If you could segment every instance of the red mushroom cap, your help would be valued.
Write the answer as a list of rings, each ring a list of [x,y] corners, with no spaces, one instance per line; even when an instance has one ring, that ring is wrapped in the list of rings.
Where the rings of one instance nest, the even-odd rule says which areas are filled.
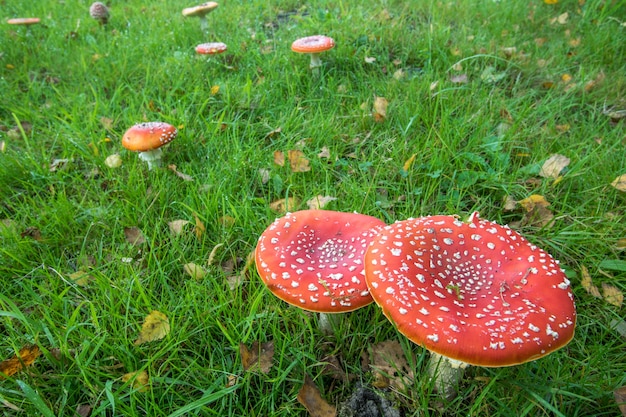
[[[212,55],[221,53],[227,50],[227,45],[223,43],[219,42],[212,42],[208,43],[198,44],[195,49],[198,54],[207,54]]]
[[[335,313],[355,310],[372,302],[364,277],[363,266],[363,257],[368,245],[376,234],[385,224],[382,220],[367,215],[323,210],[304,210],[288,214],[272,223],[260,236],[255,254],[256,265],[260,276],[272,293],[282,300],[306,310],[327,313]]]
[[[293,42],[291,46],[292,51],[300,53],[317,53],[332,49],[335,45],[334,39],[323,35],[315,35],[312,36],[301,38]]]
[[[134,125],[124,133],[122,140],[122,145],[127,149],[133,151],[144,152],[156,149],[170,142],[176,138],[177,134],[177,129],[172,125],[162,122],[148,122]]]
[[[89,10],[90,16],[94,19],[104,24],[106,24],[110,16],[109,10],[105,4],[101,2],[95,2],[91,4]]]
[[[566,345],[574,335],[576,312],[570,284],[557,262],[550,255],[507,227],[481,219],[474,213],[466,223],[453,216],[432,216],[398,222],[383,229],[373,241],[365,256],[365,275],[371,294],[384,313],[406,337],[432,351],[450,358],[471,364],[490,367],[507,366],[534,360]]]
[[[31,25],[40,23],[40,18],[32,17],[34,18],[15,18],[7,20],[8,25],[9,24],[16,25]]]

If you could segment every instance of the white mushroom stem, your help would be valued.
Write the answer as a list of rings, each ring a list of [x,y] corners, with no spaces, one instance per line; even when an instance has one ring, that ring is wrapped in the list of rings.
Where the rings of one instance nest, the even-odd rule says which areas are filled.
[[[435,391],[443,398],[448,401],[454,399],[457,394],[457,388],[466,368],[469,364],[449,358],[431,351],[431,356],[427,364],[427,370],[430,377],[434,384]]]
[[[310,63],[310,69],[313,69],[318,68],[323,65],[319,53],[310,53],[311,60]]]
[[[149,170],[154,169],[152,168],[157,167],[160,165],[160,161],[163,153],[161,148],[157,148],[149,151],[139,152],[139,159],[145,161],[148,165]]]
[[[333,334],[334,330],[340,321],[340,314],[335,314],[319,313],[318,320],[318,324],[319,328],[324,335],[329,335]]]
[[[199,16],[200,22],[200,27],[203,32],[207,32],[208,30],[208,20],[205,14],[204,16]]]

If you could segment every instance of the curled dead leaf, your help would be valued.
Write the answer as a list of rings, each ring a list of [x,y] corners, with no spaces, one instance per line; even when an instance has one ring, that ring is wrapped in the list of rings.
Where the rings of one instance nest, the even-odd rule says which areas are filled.
[[[168,164],[168,169],[173,172],[178,177],[184,180],[185,181],[193,181],[193,177],[190,176],[190,175],[183,173],[178,170],[176,165],[172,164],[170,164],[169,166]]]
[[[337,411],[335,407],[331,405],[323,399],[317,387],[311,378],[306,374],[304,383],[302,387],[299,391],[297,397],[298,402],[304,406],[312,417],[336,417]]]
[[[274,351],[274,345],[272,341],[261,343],[255,341],[249,349],[244,343],[239,343],[239,348],[243,367],[245,371],[254,372],[259,371],[265,374],[269,373],[272,366]]]
[[[389,103],[387,99],[383,97],[375,96],[373,108],[373,112],[372,116],[376,122],[383,122],[387,117],[387,109]]]
[[[131,381],[131,386],[135,389],[140,392],[147,392],[149,388],[149,377],[148,373],[144,370],[140,371],[137,371],[124,374],[121,378],[124,383]]]
[[[560,175],[563,170],[569,165],[570,159],[565,156],[558,154],[553,154],[545,161],[540,170],[539,175],[545,178],[552,178],[557,179]]]

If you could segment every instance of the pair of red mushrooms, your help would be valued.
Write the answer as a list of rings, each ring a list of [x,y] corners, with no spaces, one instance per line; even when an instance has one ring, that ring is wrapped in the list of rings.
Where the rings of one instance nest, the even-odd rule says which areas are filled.
[[[388,226],[379,219],[361,214],[316,210],[306,210],[288,214],[272,223],[259,238],[255,254],[257,271],[269,290],[282,300],[306,310],[325,313],[337,313],[355,310],[374,301],[400,332],[412,341],[434,353],[430,371],[435,380],[435,388],[448,398],[454,395],[455,369],[469,364],[488,367],[510,366],[534,360],[565,346],[573,337],[576,319],[574,299],[567,276],[551,256],[509,228],[480,218],[476,211],[464,222],[456,216],[437,215],[399,221]]]

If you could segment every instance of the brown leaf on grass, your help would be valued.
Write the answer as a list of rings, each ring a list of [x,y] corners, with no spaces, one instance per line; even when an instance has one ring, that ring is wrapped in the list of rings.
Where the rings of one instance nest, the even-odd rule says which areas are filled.
[[[570,159],[565,156],[558,154],[553,154],[545,161],[540,170],[539,174],[541,177],[548,178],[558,179],[560,177],[560,173],[569,165]]]
[[[588,293],[594,297],[599,298],[603,298],[599,291],[598,287],[593,284],[591,276],[588,271],[588,270],[585,266],[581,266],[581,285]]]
[[[605,301],[612,305],[617,307],[621,307],[623,303],[624,297],[623,293],[616,287],[610,284],[602,283],[602,295]]]
[[[626,174],[622,174],[614,180],[611,184],[613,187],[620,191],[626,192]]]
[[[168,169],[173,172],[178,177],[184,180],[185,181],[191,181],[195,180],[189,175],[181,172],[177,170],[177,166],[173,164],[169,164],[171,165],[168,165]]]
[[[336,407],[332,406],[323,399],[317,387],[310,377],[306,374],[304,383],[302,387],[299,391],[297,397],[298,402],[306,408],[311,417],[337,417],[337,412]]]
[[[41,352],[37,345],[32,345],[21,348],[19,352],[11,358],[0,362],[0,380],[13,375],[25,368],[32,365]]]
[[[508,195],[505,198],[503,206],[503,210],[506,211],[512,211],[516,209],[517,205],[517,200],[515,200],[512,196]]]
[[[613,393],[614,394],[614,398],[616,402],[623,417],[626,417],[626,386],[616,388]]]
[[[84,287],[88,285],[88,283],[94,279],[92,275],[91,275],[87,272],[80,270],[73,273],[72,273],[67,276],[68,281],[72,282],[73,283],[82,287]]]
[[[387,99],[383,97],[375,96],[373,108],[373,112],[372,116],[376,122],[383,122],[387,117],[387,109],[389,103]]]
[[[605,73],[601,71],[597,74],[595,78],[591,80],[586,83],[585,84],[583,88],[585,92],[587,92],[591,91],[597,87],[601,86],[606,78]]]
[[[136,341],[134,343],[135,346],[162,339],[170,332],[170,326],[169,321],[166,315],[156,310],[154,310],[145,317],[140,334]]]
[[[321,150],[317,155],[317,157],[321,159],[323,158],[327,159],[330,158],[330,151],[328,147],[324,146]]]
[[[194,230],[195,234],[198,239],[202,237],[202,235],[206,232],[206,228],[204,224],[200,219],[196,213],[193,213],[193,214],[195,221],[195,226]]]
[[[305,157],[303,152],[299,150],[288,150],[288,158],[290,166],[292,172],[307,172],[311,170],[310,163],[310,161]]]
[[[178,236],[182,234],[184,230],[184,226],[190,224],[189,220],[187,220],[179,219],[168,222],[168,227],[171,234],[175,236]]]
[[[319,195],[317,196],[312,198],[306,202],[307,205],[309,209],[313,210],[317,210],[322,209],[329,203],[338,199],[336,197]]]
[[[255,341],[249,349],[245,344],[241,343],[239,345],[240,354],[244,371],[255,372],[259,371],[265,374],[269,373],[272,366],[274,351],[274,345],[272,341],[261,343]]]
[[[49,171],[51,172],[55,172],[62,169],[66,167],[70,160],[66,158],[62,159],[54,159],[51,163],[49,167]]]
[[[114,123],[113,119],[106,117],[104,117],[104,116],[100,118],[100,122],[105,130],[111,130],[113,127],[113,123]]]
[[[274,138],[274,137],[279,135],[282,131],[282,128],[280,127],[277,128],[272,130],[268,133],[266,134],[265,138]]]
[[[20,235],[22,238],[27,237],[31,238],[37,241],[41,241],[42,239],[41,231],[37,227],[31,226],[30,226],[25,229],[24,230]]]
[[[389,340],[371,346],[370,351],[370,366],[373,370],[378,383],[377,387],[381,388],[386,383],[397,389],[403,390],[410,386],[414,378],[413,372],[409,366],[399,341]]]
[[[125,238],[128,243],[134,246],[139,246],[146,243],[146,239],[144,235],[141,230],[137,227],[133,226],[134,227],[125,227],[124,232]]]
[[[285,156],[283,151],[277,150],[273,152],[273,159],[275,164],[282,167],[285,163]]]
[[[271,210],[275,212],[280,214],[284,214],[288,211],[294,211],[300,203],[300,200],[296,197],[288,197],[290,198],[276,200],[269,205]]]
[[[92,406],[87,404],[78,404],[76,408],[75,412],[78,416],[83,417],[89,417],[91,414],[92,410]]]
[[[149,378],[148,373],[144,370],[140,371],[137,371],[124,374],[120,379],[125,383],[131,380],[131,386],[135,389],[140,392],[147,392],[149,388]]]

